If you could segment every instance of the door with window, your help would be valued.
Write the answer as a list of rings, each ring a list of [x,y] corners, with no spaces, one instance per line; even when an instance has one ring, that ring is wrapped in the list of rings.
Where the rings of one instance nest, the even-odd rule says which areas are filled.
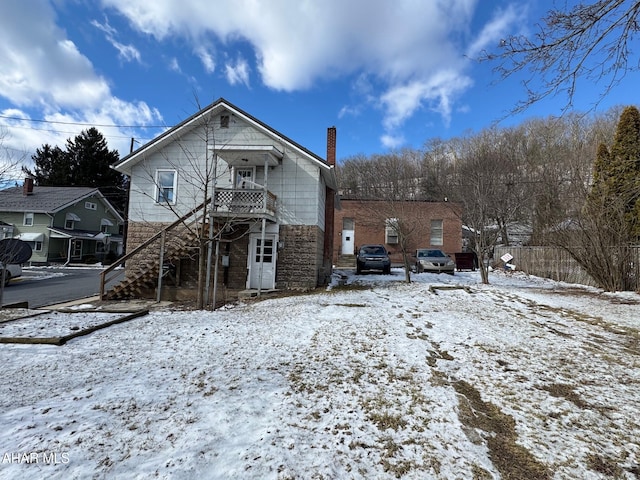
[[[355,239],[354,241],[355,233],[355,223],[353,218],[343,218],[343,223],[341,235],[342,241],[341,254],[346,255],[353,255],[355,252]]]
[[[83,244],[82,240],[77,240],[76,238],[75,240],[71,240],[71,257],[74,258],[82,258]]]
[[[235,188],[239,189],[243,189],[254,188],[254,168],[236,168],[235,173],[236,183]]]
[[[276,239],[275,235],[265,235],[264,244],[260,234],[255,234],[250,236],[249,255],[249,271],[248,288],[253,289],[271,289],[275,288],[276,244]]]

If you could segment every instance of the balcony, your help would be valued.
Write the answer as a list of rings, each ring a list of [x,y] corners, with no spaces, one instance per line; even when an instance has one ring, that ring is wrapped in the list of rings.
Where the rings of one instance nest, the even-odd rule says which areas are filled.
[[[275,221],[276,217],[276,195],[268,191],[261,189],[219,189],[215,191],[214,210],[214,216],[219,217],[232,218],[261,218],[265,216],[269,219]]]

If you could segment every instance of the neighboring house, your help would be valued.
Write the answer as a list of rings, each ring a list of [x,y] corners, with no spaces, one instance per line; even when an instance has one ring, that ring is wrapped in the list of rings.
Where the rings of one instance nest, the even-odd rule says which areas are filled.
[[[462,236],[461,207],[458,203],[443,202],[366,200],[340,198],[340,207],[336,210],[334,228],[334,264],[341,264],[340,260],[349,260],[348,257],[354,254],[360,245],[369,244],[383,244],[389,252],[393,264],[400,264],[403,260],[398,236],[393,226],[398,220],[407,225],[405,231],[410,232],[408,250],[414,255],[417,248],[437,248],[452,256],[462,250]]]
[[[31,246],[33,253],[29,263],[39,265],[55,263],[88,262],[108,261],[122,255],[123,245],[122,229],[123,219],[97,188],[85,187],[63,187],[35,186],[32,178],[26,178],[23,187],[13,187],[0,191],[0,216],[1,234],[8,238],[16,238],[26,242]]]
[[[210,235],[216,239],[218,281],[224,288],[233,290],[306,289],[327,283],[331,276],[334,198],[336,189],[335,164],[335,128],[328,128],[327,160],[320,157],[224,99],[219,99],[122,159],[114,168],[130,177],[130,191],[127,238],[126,283],[108,293],[108,297],[147,296],[158,286],[156,278],[159,263],[179,277],[173,281],[183,292],[194,291],[198,268],[198,238],[209,238],[198,225],[211,225]],[[162,246],[144,244],[158,237],[159,232],[166,241],[180,239],[182,246]],[[201,218],[203,210],[207,212],[205,221]],[[212,196],[213,208],[207,211]]]

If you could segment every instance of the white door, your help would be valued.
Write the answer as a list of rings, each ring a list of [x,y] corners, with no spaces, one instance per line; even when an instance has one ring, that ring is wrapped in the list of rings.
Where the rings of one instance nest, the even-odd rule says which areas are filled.
[[[249,283],[248,288],[253,289],[271,289],[275,288],[276,242],[275,235],[265,235],[264,244],[263,248],[260,234],[255,234],[250,236],[249,255]],[[262,267],[261,264],[261,254],[262,256]]]
[[[342,240],[341,254],[346,255],[353,255],[355,251],[355,245],[354,236],[355,238],[354,220],[351,218],[343,218],[343,226],[341,234]]]

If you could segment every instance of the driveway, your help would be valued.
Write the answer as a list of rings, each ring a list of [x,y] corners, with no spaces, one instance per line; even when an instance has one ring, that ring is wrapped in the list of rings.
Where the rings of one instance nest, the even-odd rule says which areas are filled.
[[[101,268],[91,267],[29,267],[23,269],[23,276],[13,280],[9,286],[4,289],[2,304],[8,305],[27,301],[30,308],[38,308],[58,303],[66,302],[93,296],[99,294]]]

